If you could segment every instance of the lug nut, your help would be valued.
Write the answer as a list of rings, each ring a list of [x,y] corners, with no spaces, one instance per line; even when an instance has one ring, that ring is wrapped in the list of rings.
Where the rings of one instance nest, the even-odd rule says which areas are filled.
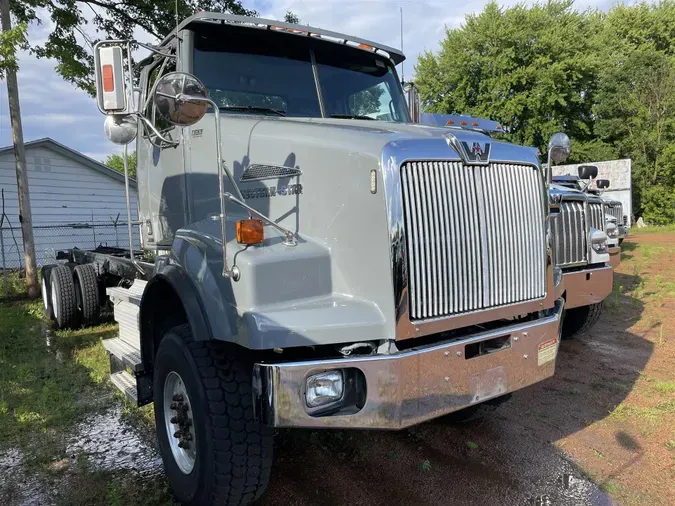
[[[189,432],[184,435],[184,440],[187,441],[191,441],[193,439],[191,433],[190,434]]]
[[[178,447],[186,450],[190,448],[190,444],[184,441],[180,441],[178,444]]]
[[[181,438],[183,435],[181,431],[176,431],[173,435],[174,438]]]
[[[171,410],[175,410],[177,409],[177,405],[174,401],[173,403],[171,403],[170,408]]]
[[[183,396],[179,394],[175,394],[172,399],[174,401],[180,402],[183,401]]]
[[[180,408],[185,412],[189,411],[189,405],[186,403],[182,404],[181,404]]]
[[[178,417],[173,417],[170,419],[170,423],[175,424],[179,423],[179,421]]]

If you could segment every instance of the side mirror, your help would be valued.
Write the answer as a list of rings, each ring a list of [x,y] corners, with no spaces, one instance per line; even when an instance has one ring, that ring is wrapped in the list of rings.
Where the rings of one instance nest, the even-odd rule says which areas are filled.
[[[597,166],[591,165],[581,165],[578,169],[578,174],[580,179],[582,180],[595,179],[598,174],[598,170]]]
[[[571,142],[568,136],[564,133],[556,133],[551,138],[548,145],[549,155],[550,160],[557,163],[562,163],[566,161],[569,156],[571,149]]]
[[[205,114],[210,101],[205,86],[195,76],[182,72],[171,72],[161,77],[156,86],[153,100],[158,112],[163,119],[176,126],[189,126],[201,120]]]
[[[597,188],[602,190],[606,189],[610,187],[610,181],[606,179],[598,179],[596,182],[596,186]]]
[[[127,91],[126,85],[128,76],[126,74],[122,47],[118,45],[108,45],[104,42],[96,45],[94,50],[95,77],[97,101],[99,110],[105,114],[122,113],[127,112]]]
[[[136,137],[138,127],[136,117],[128,114],[121,114],[119,115],[111,114],[106,116],[104,124],[104,130],[105,134],[113,143],[123,145],[131,143]]]
[[[417,88],[413,82],[404,83],[404,90],[407,96],[407,100],[410,116],[412,122],[418,124],[420,123],[421,103]]]

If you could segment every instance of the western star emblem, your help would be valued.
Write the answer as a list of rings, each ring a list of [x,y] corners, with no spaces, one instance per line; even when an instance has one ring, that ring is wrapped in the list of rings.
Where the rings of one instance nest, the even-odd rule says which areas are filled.
[[[471,164],[485,164],[489,163],[490,151],[490,143],[487,142],[482,144],[478,142],[473,142],[471,146],[466,142],[462,140],[461,145],[463,149],[465,157],[465,162]]]

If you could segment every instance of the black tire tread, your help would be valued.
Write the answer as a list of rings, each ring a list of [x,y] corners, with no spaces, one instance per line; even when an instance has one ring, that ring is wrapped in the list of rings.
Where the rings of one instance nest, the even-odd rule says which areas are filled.
[[[254,420],[251,371],[246,368],[247,361],[234,356],[231,348],[227,348],[221,343],[210,341],[194,341],[190,327],[187,323],[171,330],[184,339],[196,364],[208,402],[208,410],[214,447],[216,452],[212,504],[216,505],[239,506],[250,504],[263,494],[269,481],[273,455],[273,430]]]
[[[567,339],[585,334],[597,323],[602,313],[603,307],[603,302],[567,310],[564,316],[562,338]]]
[[[97,275],[93,265],[88,264],[77,265],[74,269],[74,282],[79,284],[79,288],[82,300],[81,314],[80,314],[82,326],[92,326],[98,323],[100,308],[99,291]]]
[[[58,288],[57,313],[56,323],[58,327],[63,329],[75,327],[77,322],[77,306],[75,290],[71,269],[67,266],[63,265],[57,265],[51,269],[50,276],[50,285],[56,284]],[[51,286],[50,287],[50,296],[51,294]]]

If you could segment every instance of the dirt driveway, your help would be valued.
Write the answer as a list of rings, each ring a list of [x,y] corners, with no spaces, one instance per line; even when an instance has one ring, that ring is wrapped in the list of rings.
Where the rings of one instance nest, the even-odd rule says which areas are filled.
[[[675,505],[675,266],[675,234],[639,234],[624,242],[623,261],[615,275],[615,290],[606,301],[604,316],[588,336],[562,343],[554,378],[519,392],[488,419],[454,426],[437,420],[399,432],[333,431],[279,431],[271,485],[259,505],[542,505]],[[47,421],[28,430],[8,416],[14,397],[0,398],[0,421],[17,435],[10,443],[0,434],[0,504],[113,505],[147,505],[172,504],[154,447],[148,412],[122,405],[118,399],[111,400],[104,372],[106,365],[98,335],[78,337],[83,347],[71,343],[71,334],[60,339],[70,344],[57,363],[78,363],[83,370],[74,370],[88,386],[78,385],[78,392],[93,392],[107,402],[97,408],[103,425],[85,421],[75,425],[81,434],[74,436],[67,418],[60,426],[40,410],[47,400],[29,409]],[[29,441],[54,433],[65,441],[47,446],[34,458]],[[100,439],[132,442],[132,446],[109,449]],[[13,376],[6,384],[26,388]],[[11,455],[22,455],[19,463]],[[77,417],[88,416],[78,409]]]

